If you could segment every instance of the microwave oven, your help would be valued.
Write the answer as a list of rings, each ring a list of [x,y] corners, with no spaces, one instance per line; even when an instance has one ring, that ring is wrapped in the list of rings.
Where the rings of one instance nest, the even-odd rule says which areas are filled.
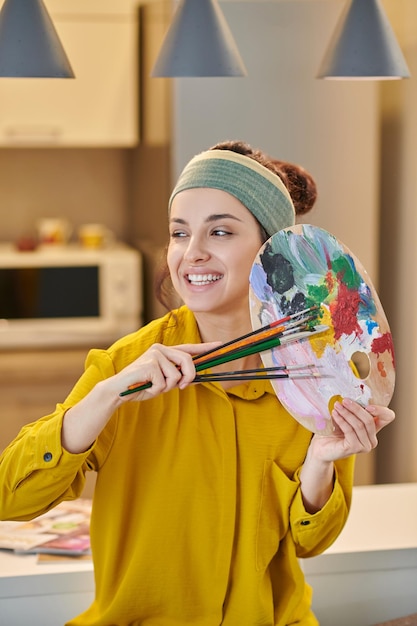
[[[19,251],[11,244],[0,244],[0,350],[21,348],[73,346],[106,347],[122,336],[136,330],[142,323],[142,258],[140,252],[122,243],[116,243],[110,247],[101,249],[86,249],[77,244],[59,246],[51,245],[42,246],[33,251]]]

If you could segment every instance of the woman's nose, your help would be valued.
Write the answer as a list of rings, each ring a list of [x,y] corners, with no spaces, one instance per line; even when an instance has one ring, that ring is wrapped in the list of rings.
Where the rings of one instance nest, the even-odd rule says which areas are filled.
[[[189,241],[189,244],[185,252],[184,256],[187,261],[193,263],[204,261],[209,257],[209,253],[201,238],[191,237]]]

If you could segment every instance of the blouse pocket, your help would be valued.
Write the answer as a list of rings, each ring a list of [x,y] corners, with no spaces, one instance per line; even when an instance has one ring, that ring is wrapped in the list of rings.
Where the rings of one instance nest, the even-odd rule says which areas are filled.
[[[261,492],[261,497],[256,538],[256,569],[260,571],[265,570],[277,552],[281,541],[289,529],[289,514],[290,506],[299,485],[289,479],[273,460],[267,459],[264,463]]]

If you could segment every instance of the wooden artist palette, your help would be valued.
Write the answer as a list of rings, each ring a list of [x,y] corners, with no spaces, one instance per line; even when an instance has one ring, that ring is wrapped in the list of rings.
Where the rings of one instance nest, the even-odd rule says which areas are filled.
[[[331,435],[335,429],[330,415],[335,402],[346,396],[364,405],[373,404],[388,406],[393,394],[395,379],[395,364],[392,337],[386,317],[375,289],[365,269],[347,247],[328,232],[315,226],[304,224],[281,230],[270,238],[258,252],[250,274],[250,310],[253,330],[293,313],[314,306],[318,307],[320,322],[330,328],[324,332],[296,342],[274,348],[261,354],[264,366],[312,364],[321,377],[271,381],[278,398],[295,419],[312,432]]]

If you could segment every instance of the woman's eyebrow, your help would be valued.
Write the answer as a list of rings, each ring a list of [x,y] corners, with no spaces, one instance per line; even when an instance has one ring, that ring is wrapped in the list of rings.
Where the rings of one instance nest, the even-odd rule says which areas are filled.
[[[234,215],[227,213],[223,213],[219,214],[212,214],[207,217],[206,222],[211,222],[224,219],[232,219],[240,222],[241,220],[237,217]]]
[[[240,222],[243,221],[234,215],[227,213],[222,213],[218,214],[216,213],[208,216],[205,221],[207,223],[218,221],[224,219],[232,219]],[[174,217],[170,219],[170,223],[174,223],[186,225],[188,223],[187,220],[178,217]]]

